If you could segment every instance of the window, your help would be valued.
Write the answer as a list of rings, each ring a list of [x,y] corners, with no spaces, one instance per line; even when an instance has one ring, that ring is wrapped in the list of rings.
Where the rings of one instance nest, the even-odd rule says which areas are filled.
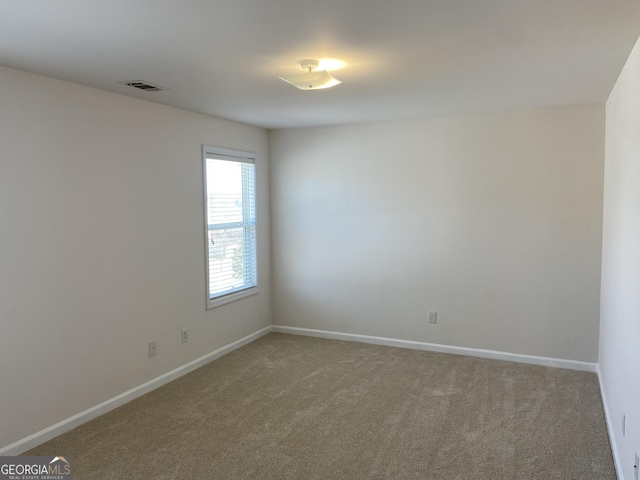
[[[203,150],[205,183],[205,201],[207,288],[207,308],[211,308],[258,292],[258,282],[256,240],[256,222],[255,153],[204,146]]]

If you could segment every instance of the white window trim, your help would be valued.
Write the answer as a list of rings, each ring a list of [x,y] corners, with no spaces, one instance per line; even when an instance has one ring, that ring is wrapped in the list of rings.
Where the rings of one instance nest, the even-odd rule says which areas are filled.
[[[258,188],[258,173],[257,156],[254,152],[204,145],[202,146],[203,157],[204,205],[204,230],[205,264],[206,306],[207,310],[245,298],[260,293],[260,279],[258,251],[260,243],[259,233]],[[206,166],[208,157],[235,159],[239,160],[246,159],[252,160],[254,165],[255,185],[255,196],[256,238],[256,253],[255,257],[256,267],[256,285],[247,289],[231,293],[212,299],[210,298],[209,255],[209,230],[207,210],[208,209],[207,186],[207,171]]]

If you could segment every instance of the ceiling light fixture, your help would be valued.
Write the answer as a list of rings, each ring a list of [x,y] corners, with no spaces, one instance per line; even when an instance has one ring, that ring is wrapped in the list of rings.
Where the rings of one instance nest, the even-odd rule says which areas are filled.
[[[333,77],[330,73],[325,70],[317,71],[313,70],[318,67],[320,61],[311,59],[306,59],[301,61],[300,62],[300,67],[308,71],[307,73],[282,76],[279,78],[302,90],[313,90],[329,88],[342,83],[341,81]]]

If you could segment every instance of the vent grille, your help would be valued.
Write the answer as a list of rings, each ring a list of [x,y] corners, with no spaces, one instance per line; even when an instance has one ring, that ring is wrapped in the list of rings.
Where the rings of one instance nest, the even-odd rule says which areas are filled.
[[[166,90],[166,88],[140,80],[121,82],[128,86],[144,91],[149,92],[159,91]]]

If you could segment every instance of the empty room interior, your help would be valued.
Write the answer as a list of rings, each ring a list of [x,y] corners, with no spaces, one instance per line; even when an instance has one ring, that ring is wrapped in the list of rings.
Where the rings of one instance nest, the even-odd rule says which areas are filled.
[[[282,0],[4,1],[0,10],[0,456],[66,456],[76,478],[455,479],[638,479],[640,438],[640,6],[636,0],[561,0],[550,2],[515,0],[328,0],[321,2]]]

